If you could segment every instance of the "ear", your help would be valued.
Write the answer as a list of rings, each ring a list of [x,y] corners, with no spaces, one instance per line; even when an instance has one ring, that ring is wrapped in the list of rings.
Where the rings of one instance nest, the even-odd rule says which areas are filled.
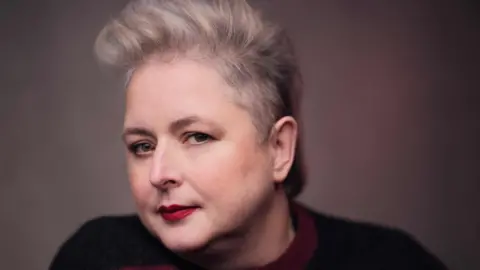
[[[283,182],[286,178],[290,170],[294,160],[298,129],[298,125],[295,119],[290,116],[285,116],[276,122],[271,132],[270,141],[270,146],[272,151],[273,171],[273,180],[277,183]]]

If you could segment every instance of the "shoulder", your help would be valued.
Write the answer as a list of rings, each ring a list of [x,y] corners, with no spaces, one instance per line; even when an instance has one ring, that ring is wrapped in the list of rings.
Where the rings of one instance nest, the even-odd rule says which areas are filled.
[[[443,270],[447,268],[417,240],[413,236],[406,232],[399,229],[364,222],[360,222],[342,218],[316,213],[313,211],[309,210],[311,214],[314,218],[317,230],[318,240],[317,256],[322,257],[324,261],[328,261],[328,265],[335,265],[340,269],[359,269],[355,266],[361,266],[366,269],[408,269]]]
[[[101,247],[116,246],[115,244],[120,240],[119,237],[124,238],[125,236],[129,237],[133,237],[133,234],[141,234],[143,229],[142,230],[141,223],[136,215],[126,215],[124,216],[102,216],[91,219],[85,222],[72,234],[71,234],[62,247],[65,248]]]
[[[129,228],[138,226],[140,224],[139,219],[136,215],[123,215],[119,216],[104,216],[96,217],[92,219],[86,221],[82,224],[79,227],[74,233],[70,239],[77,238],[82,238],[84,237],[89,238],[93,235],[106,233],[108,235],[115,234],[119,230],[128,230]]]
[[[67,239],[59,248],[50,266],[50,270],[65,269],[108,269],[121,266],[127,264],[134,264],[140,261],[156,260],[161,253],[164,249],[160,242],[149,234],[136,215],[126,215],[122,216],[105,216],[99,217],[89,220],[84,223],[72,234]],[[152,263],[159,263],[156,261],[152,261]],[[153,256],[154,252],[157,256]]]

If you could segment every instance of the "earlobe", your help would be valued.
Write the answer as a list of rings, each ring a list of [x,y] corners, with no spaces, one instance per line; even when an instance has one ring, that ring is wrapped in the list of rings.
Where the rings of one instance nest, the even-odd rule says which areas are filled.
[[[298,129],[298,125],[296,121],[293,117],[289,116],[285,116],[278,120],[274,125],[271,140],[273,152],[273,179],[276,183],[280,183],[284,181],[290,170],[293,163],[295,153]]]

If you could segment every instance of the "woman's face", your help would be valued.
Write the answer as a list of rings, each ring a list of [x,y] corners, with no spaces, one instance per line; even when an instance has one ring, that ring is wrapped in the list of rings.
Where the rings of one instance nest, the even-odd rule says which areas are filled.
[[[256,219],[266,201],[270,200],[275,191],[274,151],[269,143],[259,144],[259,136],[249,113],[236,104],[232,98],[233,91],[214,69],[194,61],[178,60],[171,63],[151,62],[145,64],[135,71],[128,87],[125,120],[124,140],[129,150],[127,159],[131,187],[140,216],[145,226],[171,250],[181,252],[195,250],[215,241]]]

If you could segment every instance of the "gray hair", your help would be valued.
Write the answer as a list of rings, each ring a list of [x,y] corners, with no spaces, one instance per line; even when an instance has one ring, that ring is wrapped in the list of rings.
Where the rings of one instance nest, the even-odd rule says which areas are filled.
[[[254,124],[262,135],[267,138],[271,128],[278,119],[288,115],[295,116],[299,113],[298,104],[301,82],[291,42],[283,29],[265,19],[258,11],[253,9],[245,0],[136,0],[130,2],[117,18],[112,19],[101,31],[95,43],[95,52],[101,62],[126,71],[127,82],[136,68],[149,59],[156,58],[167,61],[177,57],[185,57],[211,64],[234,90],[239,105],[246,108],[251,114]],[[304,172],[295,166],[299,167],[299,148],[297,148],[296,159],[292,171]],[[300,192],[302,184],[292,189],[288,194],[295,195]],[[301,180],[289,180],[303,182],[303,175]],[[284,185],[289,183],[288,176]]]

